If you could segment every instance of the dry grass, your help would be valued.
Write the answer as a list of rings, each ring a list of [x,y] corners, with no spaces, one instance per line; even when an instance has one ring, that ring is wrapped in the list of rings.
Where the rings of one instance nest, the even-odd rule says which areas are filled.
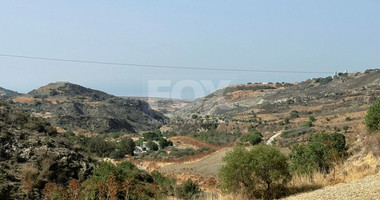
[[[289,182],[287,187],[289,188],[289,195],[295,194],[298,193],[306,192],[314,190],[319,189],[327,185],[329,185],[329,181],[325,174],[318,172],[317,172],[312,175],[297,175],[293,176],[292,180]]]
[[[13,102],[25,104],[29,104],[29,105],[34,103],[35,101],[39,101],[42,99],[39,99],[31,97],[26,97],[23,96],[19,97],[15,97],[13,100]]]
[[[23,181],[22,184],[22,190],[24,193],[28,193],[38,184],[39,178],[39,172],[37,168],[33,166],[29,165],[25,165],[21,167],[21,172]]]
[[[241,194],[228,194],[224,195],[220,193],[211,192],[207,192],[203,194],[196,197],[194,197],[191,199],[198,200],[238,200],[248,200],[250,199]],[[168,200],[180,200],[179,198],[173,197],[168,197]]]

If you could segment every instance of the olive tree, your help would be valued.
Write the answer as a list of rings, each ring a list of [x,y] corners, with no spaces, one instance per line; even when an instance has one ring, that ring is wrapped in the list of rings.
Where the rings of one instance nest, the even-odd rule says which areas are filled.
[[[290,180],[291,176],[289,172],[288,158],[275,147],[264,145],[258,145],[249,151],[242,147],[236,147],[222,159],[227,163],[221,168],[219,176],[221,183],[222,189],[224,192],[235,193],[242,192],[250,198],[264,198],[266,199],[275,198],[276,192],[276,188],[285,184]]]

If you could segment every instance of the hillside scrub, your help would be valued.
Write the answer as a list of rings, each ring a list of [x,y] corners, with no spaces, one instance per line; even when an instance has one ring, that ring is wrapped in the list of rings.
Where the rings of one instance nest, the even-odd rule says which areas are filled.
[[[325,132],[320,132],[322,133],[315,134],[311,140],[307,144],[295,145],[292,147],[292,151],[290,155],[291,163],[291,170],[297,174],[313,174],[316,170],[324,173],[329,173],[334,163],[342,161],[345,157],[346,151],[346,145],[345,136],[339,133],[335,133],[329,134]]]
[[[72,179],[67,186],[59,186],[53,183],[47,183],[43,189],[44,199],[106,199],[115,200],[128,199],[132,200],[137,199],[165,199],[169,196],[175,196],[186,199],[190,199],[192,196],[201,192],[198,185],[190,180],[181,185],[176,185],[175,179],[166,177],[156,170],[151,173],[138,169],[134,164],[127,162],[123,162],[116,165],[108,162],[103,162],[95,169],[90,177],[83,181]]]
[[[211,152],[213,151],[206,147],[204,147],[199,149],[187,148],[183,149],[179,149],[174,147],[171,147],[167,150],[163,150],[163,149],[156,151],[151,151],[145,152],[139,155],[138,158],[151,158],[158,159],[177,158],[181,158],[198,154],[205,152]]]
[[[83,135],[76,136],[71,132],[66,132],[66,136],[78,144],[79,144],[80,148],[87,152],[87,153],[100,157],[123,158],[126,156],[124,155],[129,155],[133,156],[134,154],[133,152],[136,145],[135,145],[134,141],[130,138],[124,138],[119,141],[120,142],[115,142],[107,141],[105,137],[98,136],[92,137],[87,137]]]
[[[240,137],[241,137],[242,133],[238,131],[231,133],[223,131],[208,131],[206,132],[200,132],[192,133],[190,136],[204,141],[212,144],[219,145],[225,145],[234,142]]]

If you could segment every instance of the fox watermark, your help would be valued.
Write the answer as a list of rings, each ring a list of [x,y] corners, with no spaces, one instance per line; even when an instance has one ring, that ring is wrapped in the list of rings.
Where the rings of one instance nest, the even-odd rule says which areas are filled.
[[[217,82],[210,80],[181,80],[176,82],[169,80],[148,80],[148,97],[166,97],[172,100],[174,104],[178,104],[183,97],[183,93],[185,90],[189,91],[190,89],[193,93],[194,99],[201,98],[217,90],[225,87],[231,84],[232,80],[220,80]],[[156,102],[156,105],[152,104],[151,107],[156,109],[158,106]]]

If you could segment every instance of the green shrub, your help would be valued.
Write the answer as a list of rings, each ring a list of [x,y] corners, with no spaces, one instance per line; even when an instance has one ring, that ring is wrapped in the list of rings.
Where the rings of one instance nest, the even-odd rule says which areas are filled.
[[[114,197],[118,197],[117,199],[132,199],[130,200],[139,199],[163,199],[167,194],[166,190],[162,190],[160,186],[161,183],[146,171],[140,170],[134,165],[129,162],[123,162],[116,165],[108,162],[102,162],[100,166],[95,169],[90,177],[83,183],[81,188],[80,188],[83,199],[100,199],[100,193],[108,192],[106,191],[112,187],[120,192],[113,195]],[[116,198],[107,197],[110,199],[116,199]],[[128,192],[126,192],[126,187],[128,187]],[[161,177],[162,180],[166,177]]]
[[[284,120],[284,121],[285,124],[289,124],[290,122],[290,118],[288,117],[287,116]]]
[[[380,96],[369,108],[365,117],[365,123],[368,129],[373,132],[380,131]]]
[[[151,176],[152,176],[155,183],[157,183],[161,190],[165,193],[169,195],[174,195],[175,193],[175,189],[176,181],[174,178],[170,178],[163,175],[159,172],[157,170],[153,170],[155,171],[151,172]]]
[[[110,133],[106,136],[116,139],[122,136],[124,134],[121,132],[113,132],[111,133]]]
[[[115,145],[111,142],[106,141],[102,138],[97,136],[98,137],[85,138],[87,137],[80,137],[84,140],[81,141],[83,142],[81,145],[86,151],[92,154],[94,154],[101,157],[106,157],[110,155],[116,149]]]
[[[176,191],[176,195],[179,197],[183,199],[188,200],[192,199],[193,196],[202,192],[198,185],[194,182],[190,180],[187,180],[187,181],[177,187]]]
[[[254,145],[259,144],[262,140],[262,134],[256,130],[255,130],[251,133],[245,134],[241,136],[240,141],[243,142],[248,142],[252,145]]]
[[[116,159],[120,159],[125,157],[125,154],[122,152],[118,150],[111,152],[109,156],[111,158]]]
[[[161,137],[161,132],[158,130],[154,132],[149,132],[143,133],[144,140],[148,141],[151,140],[159,140],[162,136]]]
[[[149,140],[146,145],[147,147],[148,148],[153,151],[157,151],[159,149],[158,145],[151,140]]]
[[[136,145],[135,145],[134,141],[130,138],[125,138],[123,139],[119,142],[117,144],[117,149],[122,153],[125,155],[127,154],[133,156],[134,154],[134,150]]]
[[[310,120],[307,121],[303,124],[307,127],[312,127],[313,126],[313,122]]]
[[[346,147],[345,136],[339,133],[330,134],[323,132],[314,135],[312,139],[308,144],[304,145],[295,145],[292,147],[292,151],[290,155],[291,161],[291,167],[293,171],[299,174],[311,174],[317,170],[323,172],[328,173],[334,162],[338,162],[343,159],[345,155]]]
[[[318,78],[314,81],[321,84],[319,85],[324,85],[332,81],[334,79],[330,76],[329,76],[325,78]]]
[[[163,149],[169,146],[173,146],[173,142],[169,140],[167,140],[164,138],[160,138],[159,141],[159,145],[161,149]]]
[[[221,183],[222,190],[225,192],[234,193],[242,191],[250,198],[263,198],[267,199],[271,198],[275,198],[276,190],[277,186],[281,186],[290,180],[289,166],[287,157],[279,151],[276,147],[263,145],[258,145],[249,151],[242,147],[236,147],[222,159],[227,163],[221,168],[219,176]]]
[[[290,119],[298,118],[299,116],[299,112],[295,110],[294,110],[290,112],[290,117],[289,115]]]

